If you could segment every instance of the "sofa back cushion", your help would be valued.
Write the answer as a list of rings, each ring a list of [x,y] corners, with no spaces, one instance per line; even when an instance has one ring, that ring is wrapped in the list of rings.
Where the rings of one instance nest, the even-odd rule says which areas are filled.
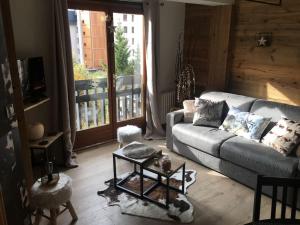
[[[281,103],[264,100],[257,100],[252,106],[250,112],[266,117],[271,117],[271,121],[276,123],[280,120],[282,116],[291,120],[297,121],[300,122],[300,106],[294,106]]]
[[[226,101],[228,108],[233,107],[240,109],[240,110],[245,112],[249,112],[252,105],[256,99],[254,98],[240,95],[223,92],[207,91],[203,93],[202,93],[200,97],[200,98],[210,100],[215,102],[222,101]]]

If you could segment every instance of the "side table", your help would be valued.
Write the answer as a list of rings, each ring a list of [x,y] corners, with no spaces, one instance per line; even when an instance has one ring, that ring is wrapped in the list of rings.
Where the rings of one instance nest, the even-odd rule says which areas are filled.
[[[61,172],[60,178],[57,184],[53,185],[43,185],[38,181],[35,182],[31,189],[31,202],[32,206],[36,208],[35,225],[39,225],[42,216],[50,220],[51,225],[57,225],[56,218],[65,211],[68,209],[73,219],[73,220],[77,220],[77,216],[75,211],[70,201],[72,193],[72,181],[70,177],[62,173]],[[50,210],[50,218],[46,216],[43,212],[46,209]],[[64,206],[64,210],[60,210],[60,206]]]

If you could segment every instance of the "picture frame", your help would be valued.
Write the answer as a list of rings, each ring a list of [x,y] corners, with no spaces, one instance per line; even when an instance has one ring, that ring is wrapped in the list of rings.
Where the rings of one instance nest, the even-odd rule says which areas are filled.
[[[282,2],[282,0],[247,0],[247,1],[260,3],[265,4],[279,6],[281,6]]]

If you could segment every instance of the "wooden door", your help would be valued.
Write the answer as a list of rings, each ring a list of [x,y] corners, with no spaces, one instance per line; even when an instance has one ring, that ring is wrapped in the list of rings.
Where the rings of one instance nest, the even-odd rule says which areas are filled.
[[[143,19],[141,12],[137,10],[136,4],[120,4],[90,1],[78,1],[69,1],[69,21],[71,37],[75,82],[77,129],[75,148],[82,148],[112,140],[116,137],[116,129],[121,126],[132,124],[143,126],[145,122],[144,65]],[[137,48],[137,42],[139,42],[139,47]]]

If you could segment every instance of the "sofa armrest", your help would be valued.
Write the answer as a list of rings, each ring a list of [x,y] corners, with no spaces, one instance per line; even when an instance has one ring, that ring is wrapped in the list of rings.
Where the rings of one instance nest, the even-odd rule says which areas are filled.
[[[184,115],[184,110],[182,109],[180,110],[168,113],[167,115],[166,122],[166,134],[167,148],[171,150],[173,149],[173,141],[172,130],[173,126],[182,121],[183,121]]]

